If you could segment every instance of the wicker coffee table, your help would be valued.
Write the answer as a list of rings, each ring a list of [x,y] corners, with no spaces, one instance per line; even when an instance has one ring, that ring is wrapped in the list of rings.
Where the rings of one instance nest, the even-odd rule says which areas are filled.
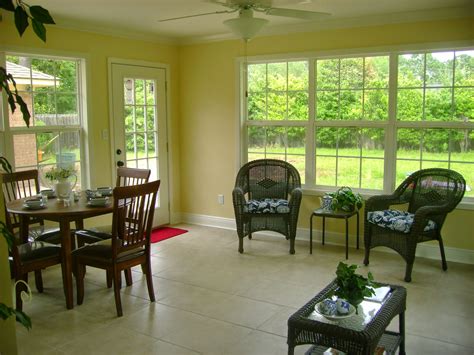
[[[348,354],[373,354],[377,346],[383,347],[388,354],[394,354],[399,347],[399,354],[405,355],[405,323],[404,314],[406,307],[406,290],[403,286],[386,285],[392,289],[383,303],[363,301],[359,307],[358,313],[349,318],[334,321],[326,319],[314,310],[316,304],[329,297],[337,287],[334,281],[288,319],[288,335],[287,342],[289,355],[293,355],[295,346],[307,344],[316,344],[306,354],[321,354],[330,347],[337,349]],[[399,315],[399,332],[385,331],[393,318]]]

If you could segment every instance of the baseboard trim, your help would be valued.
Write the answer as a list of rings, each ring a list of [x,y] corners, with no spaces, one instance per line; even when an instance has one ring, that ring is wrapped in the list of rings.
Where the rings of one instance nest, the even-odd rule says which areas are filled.
[[[235,219],[213,216],[194,214],[183,213],[174,215],[174,217],[184,223],[186,223],[232,230],[236,230]],[[470,250],[450,247],[445,247],[446,259],[451,262],[456,262],[468,264],[474,264],[474,250]],[[418,244],[416,255],[421,257],[438,260],[440,259],[440,253],[438,245],[431,245],[426,243]],[[346,236],[342,233],[330,232],[326,232],[326,244],[342,246],[346,246],[344,242],[334,242],[334,240],[339,240],[344,241]],[[308,228],[298,228],[296,239],[310,242],[310,234]],[[321,242],[321,232],[318,228],[313,231],[313,242]],[[349,235],[350,247],[356,247],[356,235]],[[270,235],[284,238],[281,234],[269,232],[258,232],[263,235]],[[389,249],[385,248],[381,248],[376,251],[393,252]],[[360,247],[363,248],[363,236],[361,233],[360,238]]]

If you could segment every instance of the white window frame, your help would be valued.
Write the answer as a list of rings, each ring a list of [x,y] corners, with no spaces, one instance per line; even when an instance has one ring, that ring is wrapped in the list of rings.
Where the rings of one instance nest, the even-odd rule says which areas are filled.
[[[474,122],[443,122],[421,121],[417,122],[397,121],[396,114],[398,67],[398,55],[407,54],[433,52],[474,50],[474,41],[458,41],[460,42],[416,44],[400,46],[365,48],[289,54],[246,57],[238,58],[236,63],[238,78],[239,105],[237,115],[239,126],[239,146],[237,150],[240,154],[238,163],[241,167],[248,159],[247,127],[252,126],[304,126],[306,130],[306,163],[305,182],[315,181],[314,170],[314,132],[318,123],[315,119],[315,87],[315,74],[314,65],[316,59],[349,58],[361,56],[389,56],[389,86],[388,119],[384,121],[349,121],[334,120],[329,124],[334,127],[355,126],[361,128],[368,127],[385,129],[384,181],[383,191],[375,190],[355,189],[367,197],[384,193],[391,193],[396,186],[395,176],[397,147],[396,140],[396,133],[398,128],[435,128],[474,129]],[[247,65],[251,64],[290,61],[306,59],[309,63],[309,117],[308,121],[283,120],[279,121],[247,120],[246,92],[247,88]],[[321,195],[336,187],[319,186],[306,183],[302,188],[305,195]],[[464,198],[459,208],[474,210],[474,197]],[[328,121],[324,121],[324,126],[328,126]]]
[[[3,48],[0,52],[0,63],[6,68],[6,56],[21,56],[35,58],[78,61],[77,83],[78,87],[77,89],[79,124],[72,127],[67,125],[47,126],[34,126],[30,124],[30,127],[10,127],[9,121],[10,109],[6,99],[6,95],[2,93],[0,102],[3,115],[0,115],[0,137],[4,143],[0,148],[0,153],[7,158],[15,171],[15,163],[13,145],[13,137],[18,134],[33,134],[47,132],[55,132],[59,133],[70,132],[78,132],[80,145],[80,164],[82,188],[88,187],[90,173],[87,162],[89,161],[88,152],[88,148],[86,144],[87,126],[88,119],[87,90],[89,79],[87,67],[87,59],[83,54],[65,53],[52,53],[49,51],[40,51],[24,49],[20,50],[16,49]]]

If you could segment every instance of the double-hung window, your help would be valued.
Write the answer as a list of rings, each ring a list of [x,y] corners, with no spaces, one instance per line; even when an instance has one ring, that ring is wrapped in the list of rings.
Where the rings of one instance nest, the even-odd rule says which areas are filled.
[[[248,161],[261,158],[273,158],[285,160],[293,164],[299,171],[306,190],[329,190],[339,186],[349,186],[365,192],[390,191],[412,172],[425,168],[437,167],[453,169],[461,173],[467,181],[466,197],[474,197],[474,49],[454,50],[438,51],[365,53],[341,56],[310,56],[293,60],[253,61],[249,58],[243,70],[242,119],[243,125],[242,144],[243,160]]]
[[[5,154],[14,166],[15,170],[38,169],[40,173],[40,184],[44,187],[50,184],[44,177],[44,173],[55,166],[75,169],[78,180],[78,187],[81,183],[81,163],[83,162],[82,143],[84,117],[83,80],[83,63],[81,59],[73,58],[42,57],[36,56],[11,54],[6,54],[5,59],[7,72],[13,76],[19,93],[27,104],[31,116],[30,121],[30,127],[26,127],[19,107],[13,114],[8,110],[9,116],[5,123],[5,139],[6,143]]]

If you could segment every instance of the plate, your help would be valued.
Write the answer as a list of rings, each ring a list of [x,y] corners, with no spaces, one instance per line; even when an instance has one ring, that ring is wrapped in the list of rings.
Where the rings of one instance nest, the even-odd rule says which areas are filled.
[[[27,205],[26,203],[22,205],[24,206],[22,207],[32,210],[37,210],[41,209],[46,208],[46,205],[44,204],[32,206],[33,205]]]
[[[352,305],[350,303],[349,312],[348,314],[341,315],[335,314],[337,315],[327,315],[321,312],[320,309],[320,304],[323,302],[320,302],[315,305],[315,311],[322,316],[329,320],[335,321],[338,320],[345,319],[351,317],[355,314],[356,308]]]

